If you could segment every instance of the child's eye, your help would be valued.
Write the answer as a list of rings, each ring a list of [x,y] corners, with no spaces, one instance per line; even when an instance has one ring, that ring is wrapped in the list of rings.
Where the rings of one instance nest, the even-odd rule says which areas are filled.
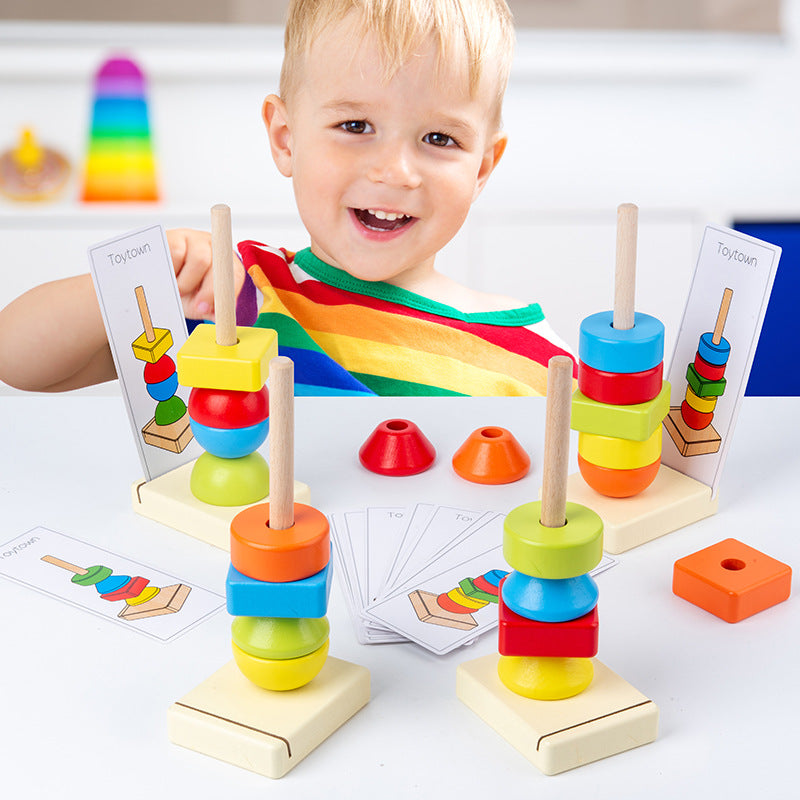
[[[372,128],[370,124],[363,120],[350,120],[340,124],[340,126],[345,132],[356,134],[362,134],[372,132]]]
[[[422,140],[426,143],[439,147],[455,146],[458,143],[450,136],[440,132],[432,132],[425,135]]]

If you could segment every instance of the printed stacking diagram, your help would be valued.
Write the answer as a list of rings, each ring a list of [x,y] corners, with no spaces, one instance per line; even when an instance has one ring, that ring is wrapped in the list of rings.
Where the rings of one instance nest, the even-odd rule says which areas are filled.
[[[449,591],[437,594],[417,589],[407,595],[419,620],[426,623],[463,630],[469,630],[479,625],[472,614],[491,604],[498,604],[498,599],[500,582],[507,573],[501,570],[491,570],[474,578],[467,577],[460,581],[458,585]]]
[[[694,360],[688,366],[686,375],[687,385],[685,398],[680,406],[671,408],[665,424],[666,429],[682,456],[692,456],[716,453],[721,448],[722,438],[712,424],[717,400],[724,394],[726,385],[725,372],[731,350],[730,343],[722,336],[733,296],[732,288],[725,288],[713,331],[701,334]]]
[[[111,568],[103,565],[96,565],[85,568],[70,563],[52,555],[43,556],[41,560],[73,573],[72,582],[83,587],[94,587],[101,599],[110,602],[124,601],[126,603],[117,616],[122,619],[130,621],[179,612],[183,606],[192,588],[181,583],[161,588],[150,585],[149,579],[139,576],[116,575]]]
[[[96,75],[90,134],[82,197],[85,202],[150,202],[158,200],[155,160],[153,154],[144,75],[135,62],[125,58],[112,58],[103,64]]]
[[[154,417],[141,429],[143,440],[149,445],[177,453],[181,453],[193,438],[185,403],[176,393],[178,389],[178,379],[175,363],[167,353],[174,343],[170,330],[153,327],[143,286],[137,286],[134,291],[144,330],[132,343],[133,355],[144,364],[143,377],[148,394],[156,403]]]
[[[266,386],[270,360],[277,355],[277,334],[271,329],[237,326],[235,322],[235,298],[230,208],[218,204],[211,209],[212,253],[214,268],[215,324],[198,324],[177,354],[177,382],[191,388],[188,403],[190,430],[205,452],[198,458],[150,481],[137,483],[133,488],[133,508],[143,515],[226,550],[229,546],[230,521],[244,508],[267,499],[270,489],[269,466],[258,450],[268,435],[270,424],[269,392]],[[295,500],[309,500],[308,486],[294,482]]]
[[[717,506],[710,487],[662,464],[662,422],[669,412],[671,384],[663,380],[664,326],[657,318],[634,310],[638,211],[634,204],[621,204],[617,211],[617,240],[613,310],[592,314],[581,322],[579,341],[578,387],[572,398],[572,427],[578,431],[578,474],[569,477],[569,496],[596,511],[603,518],[605,549],[611,553],[619,553],[714,513]]]
[[[542,500],[512,509],[504,524],[503,553],[512,570],[502,581],[499,602],[499,656],[493,654],[460,665],[457,672],[457,693],[460,699],[546,774],[554,774],[652,742],[657,736],[658,710],[655,704],[594,658],[598,647],[597,586],[588,573],[602,560],[603,522],[592,509],[566,500],[572,360],[560,355],[549,362]]]
[[[326,615],[331,578],[329,525],[326,516],[309,505],[293,502],[293,363],[281,356],[270,363],[273,415],[270,437],[271,490],[269,503],[257,504],[238,513],[230,525],[231,564],[226,583],[228,610],[235,617],[232,626],[233,661],[171,707],[168,717],[170,738],[176,743],[274,778],[280,778],[359,710],[369,700],[369,672],[362,667],[329,657],[329,624]]]

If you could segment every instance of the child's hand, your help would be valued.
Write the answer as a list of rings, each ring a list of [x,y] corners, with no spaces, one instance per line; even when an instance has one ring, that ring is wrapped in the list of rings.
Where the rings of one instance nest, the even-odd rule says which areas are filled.
[[[185,316],[190,319],[214,319],[214,299],[211,236],[209,232],[187,229],[172,229],[166,233]],[[237,297],[244,281],[244,267],[234,251],[234,284]]]

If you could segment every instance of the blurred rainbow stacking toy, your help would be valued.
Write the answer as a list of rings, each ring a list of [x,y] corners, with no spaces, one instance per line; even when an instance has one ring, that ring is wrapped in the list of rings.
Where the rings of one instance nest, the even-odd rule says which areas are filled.
[[[134,62],[126,58],[111,58],[103,64],[96,75],[89,148],[84,177],[82,200],[88,202],[152,202],[159,200],[156,176],[155,161],[152,150],[144,74]]]

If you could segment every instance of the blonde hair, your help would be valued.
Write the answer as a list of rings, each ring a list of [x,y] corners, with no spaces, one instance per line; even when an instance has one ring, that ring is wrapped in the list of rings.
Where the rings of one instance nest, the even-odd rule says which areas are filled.
[[[290,0],[284,38],[285,52],[280,81],[280,96],[286,101],[297,88],[302,75],[302,60],[308,53],[317,37],[326,27],[340,22],[353,11],[357,15],[359,31],[364,35],[374,35],[383,56],[385,70],[384,79],[389,80],[430,37],[435,37],[440,63],[451,63],[460,56],[465,58],[470,95],[475,93],[486,67],[495,71],[498,122],[513,55],[514,35],[512,17],[505,0]]]

